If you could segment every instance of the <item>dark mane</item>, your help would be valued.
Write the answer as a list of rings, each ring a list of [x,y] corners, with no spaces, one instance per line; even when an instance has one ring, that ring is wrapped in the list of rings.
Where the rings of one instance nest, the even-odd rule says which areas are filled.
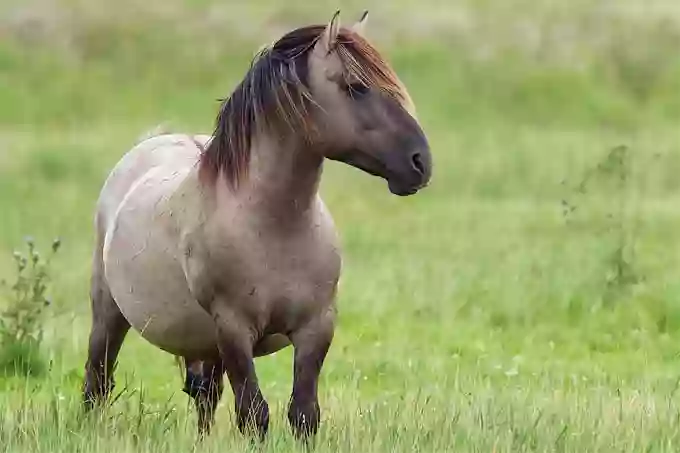
[[[308,87],[308,56],[326,26],[314,25],[293,30],[255,56],[247,73],[228,99],[223,102],[218,115],[213,139],[203,152],[200,161],[201,180],[213,183],[222,171],[231,188],[236,188],[248,172],[252,136],[260,131],[267,130],[283,134],[294,131],[309,139],[314,127],[308,119],[307,110],[313,100]],[[405,104],[411,103],[408,95],[394,72],[371,44],[358,34],[342,28],[336,49],[347,71],[369,86],[382,90]]]

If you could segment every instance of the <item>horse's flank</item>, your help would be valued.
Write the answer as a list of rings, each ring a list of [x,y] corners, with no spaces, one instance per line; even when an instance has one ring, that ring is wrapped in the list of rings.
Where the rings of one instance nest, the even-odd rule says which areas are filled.
[[[252,137],[258,133],[268,132],[285,137],[291,132],[309,141],[314,139],[315,129],[307,113],[314,100],[308,88],[308,56],[324,30],[324,26],[309,26],[290,32],[272,45],[264,48],[255,57],[248,72],[229,98],[224,101],[217,118],[214,139],[202,154],[200,161],[201,181],[213,185],[219,174],[223,173],[229,186],[235,190],[248,175]],[[336,48],[337,53],[344,65],[346,78],[357,80],[394,98],[407,110],[416,114],[409,94],[395,72],[374,47],[362,36],[344,27],[340,31]]]

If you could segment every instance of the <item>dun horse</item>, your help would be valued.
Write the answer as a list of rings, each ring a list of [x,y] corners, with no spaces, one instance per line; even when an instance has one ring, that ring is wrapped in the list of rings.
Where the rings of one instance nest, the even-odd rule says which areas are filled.
[[[294,345],[294,378],[287,416],[296,437],[312,436],[318,431],[320,412],[317,396],[318,377],[334,334],[336,289],[342,264],[334,222],[318,193],[324,158],[341,161],[386,180],[391,193],[402,196],[414,194],[429,182],[432,162],[427,140],[416,119],[409,95],[391,67],[361,33],[366,13],[352,28],[339,27],[338,11],[327,25],[308,26],[293,30],[257,54],[243,80],[221,107],[213,136],[168,134],[147,138],[127,153],[111,172],[101,192],[96,211],[96,239],[91,286],[92,321],[83,393],[86,410],[104,402],[114,386],[113,373],[119,350],[131,326],[154,346],[184,359],[187,377],[184,390],[195,400],[201,434],[210,430],[226,373],[234,395],[236,419],[240,432],[253,428],[262,438],[268,430],[269,410],[258,383],[253,359]]]

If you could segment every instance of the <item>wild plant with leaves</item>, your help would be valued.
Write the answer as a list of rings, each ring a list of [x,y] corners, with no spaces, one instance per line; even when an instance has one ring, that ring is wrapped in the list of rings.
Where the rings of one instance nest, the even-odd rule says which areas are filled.
[[[44,312],[51,302],[47,295],[48,286],[50,281],[50,262],[61,246],[59,238],[53,241],[50,253],[44,257],[38,251],[33,239],[27,237],[26,242],[27,254],[16,250],[13,255],[16,272],[14,282],[0,281],[0,300],[3,308],[0,314],[0,374],[38,375],[45,371],[46,367],[41,351],[44,332]]]

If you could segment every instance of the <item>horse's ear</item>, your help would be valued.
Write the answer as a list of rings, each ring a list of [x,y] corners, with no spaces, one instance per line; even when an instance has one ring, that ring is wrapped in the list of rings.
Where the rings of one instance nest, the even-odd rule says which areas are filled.
[[[368,10],[365,10],[360,18],[357,22],[352,25],[351,30],[356,33],[362,35],[364,32],[367,20],[368,12]]]
[[[328,24],[320,39],[319,44],[322,50],[324,50],[326,54],[330,53],[336,46],[340,27],[340,23],[339,16],[341,11],[337,10]]]

